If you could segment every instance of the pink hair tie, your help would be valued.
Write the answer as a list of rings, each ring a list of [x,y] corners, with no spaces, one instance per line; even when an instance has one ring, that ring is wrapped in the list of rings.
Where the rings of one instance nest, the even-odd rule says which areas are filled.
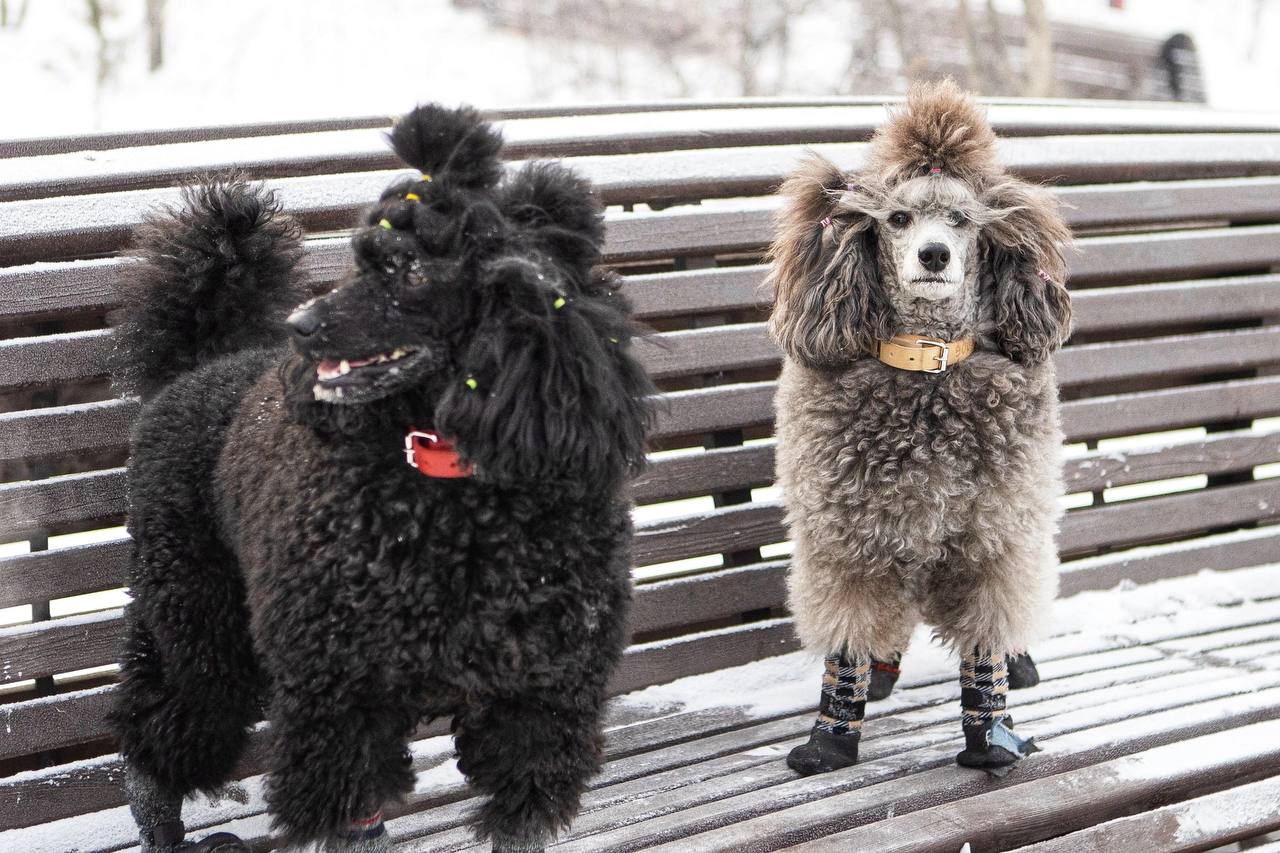
[[[942,171],[941,167],[934,166],[930,168],[929,175],[941,175]]]
[[[1045,271],[1041,269],[1037,269],[1036,272],[1037,276],[1045,283],[1050,285],[1055,284],[1053,280]]]
[[[827,216],[820,220],[820,224],[824,229],[830,226],[832,221],[831,217]]]

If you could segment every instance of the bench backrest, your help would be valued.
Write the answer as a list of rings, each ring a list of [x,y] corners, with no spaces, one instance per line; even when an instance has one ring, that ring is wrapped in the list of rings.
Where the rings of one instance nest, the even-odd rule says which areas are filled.
[[[1078,324],[1075,338],[1059,357],[1065,429],[1074,451],[1064,470],[1074,506],[1062,524],[1063,592],[1260,562],[1279,553],[1280,528],[1265,527],[1280,512],[1280,427],[1280,410],[1280,119],[1178,108],[996,103],[990,107],[1005,164],[1025,177],[1055,183],[1081,240],[1071,266]],[[0,608],[30,608],[29,620],[0,630],[0,830],[119,804],[121,795],[108,765],[56,766],[113,750],[104,725],[121,625],[118,590],[123,576],[126,442],[137,402],[114,398],[102,374],[111,338],[103,323],[114,284],[134,263],[120,253],[144,213],[176,198],[173,182],[235,165],[273,185],[309,231],[306,262],[319,288],[332,283],[349,260],[343,231],[386,184],[394,167],[378,128],[361,120],[344,129],[285,126],[228,137],[221,132],[143,135],[135,148],[119,137],[80,139],[87,154],[44,139],[30,156],[11,145],[0,159]],[[613,684],[620,692],[791,650],[796,644],[784,609],[785,535],[772,483],[771,398],[780,356],[764,335],[763,249],[770,239],[775,187],[808,144],[852,170],[864,159],[864,140],[885,115],[879,105],[831,102],[585,110],[575,115],[512,117],[505,122],[510,158],[564,157],[596,182],[609,209],[608,260],[624,272],[639,315],[656,332],[638,348],[663,393],[650,468],[633,486],[637,504],[635,639]]]

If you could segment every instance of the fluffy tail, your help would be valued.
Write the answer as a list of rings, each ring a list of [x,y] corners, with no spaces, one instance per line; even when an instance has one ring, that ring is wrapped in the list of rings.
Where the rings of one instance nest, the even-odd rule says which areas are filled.
[[[124,392],[148,398],[179,375],[213,359],[243,349],[277,345],[285,339],[284,314],[307,296],[292,272],[300,256],[300,228],[283,212],[273,193],[237,177],[205,181],[184,188],[182,205],[152,218],[136,232],[142,264],[117,289],[122,306],[110,319],[117,332],[112,369],[114,383]]]

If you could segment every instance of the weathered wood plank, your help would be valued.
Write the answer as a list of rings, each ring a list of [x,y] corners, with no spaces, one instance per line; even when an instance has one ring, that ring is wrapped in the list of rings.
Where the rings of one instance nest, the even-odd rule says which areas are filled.
[[[786,537],[782,526],[783,506],[776,502],[753,502],[717,508],[703,513],[637,524],[633,544],[633,557],[636,565],[641,566],[705,554],[726,553],[783,541]]]
[[[127,442],[129,431],[138,410],[137,400],[117,400],[53,407],[0,414],[0,461],[69,454],[123,448]]]
[[[1065,562],[1061,570],[1059,596],[1068,596],[1084,590],[1112,589],[1122,582],[1148,583],[1158,580],[1194,574],[1206,568],[1221,571],[1272,563],[1280,552],[1280,527],[1272,526],[1255,530],[1243,530],[1196,538],[1171,544],[1141,547],[1104,555]]]
[[[723,204],[677,208],[655,213],[607,213],[606,263],[730,252],[760,253],[772,237],[772,213],[778,205],[774,197],[737,200]],[[43,317],[66,311],[102,311],[114,305],[116,282],[128,275],[133,258],[119,257],[0,268],[0,317]],[[763,267],[741,267],[682,274],[634,277],[631,292],[640,316],[659,316],[714,310],[721,301],[728,307],[748,307],[770,299],[761,286]],[[346,238],[320,238],[307,240],[303,268],[317,289],[328,289],[350,267],[350,249]],[[1153,298],[1143,305],[1143,314],[1136,315],[1131,311],[1090,311],[1087,302],[1080,303],[1079,321],[1114,327],[1157,324],[1165,312],[1189,311],[1177,290],[1149,292]],[[1249,304],[1202,298],[1197,307],[1214,315],[1238,316]],[[1169,184],[1152,187],[1117,185],[1114,196],[1133,202],[1135,196],[1162,192]],[[1088,225],[1093,214],[1087,207],[1066,213],[1078,225]],[[1262,313],[1274,306],[1274,297],[1263,290],[1251,298],[1263,298]],[[1061,188],[1058,193],[1070,204],[1078,188]],[[1236,207],[1234,217],[1248,221],[1247,211]],[[1229,288],[1233,282],[1212,280],[1204,283]],[[1235,199],[1230,192],[1208,196],[1213,199]],[[1181,222],[1191,218],[1190,211],[1183,205]],[[1128,268],[1131,275],[1142,275],[1145,270]],[[1197,208],[1206,216],[1210,211],[1204,203]],[[1078,267],[1077,278],[1081,280],[1086,267]],[[1148,324],[1143,315],[1149,311],[1154,315]]]
[[[1150,375],[1155,364],[1161,376],[1205,375],[1280,362],[1280,325],[1257,328],[1209,332],[1070,346],[1061,351],[1056,359],[1059,382],[1063,387],[1128,379]],[[663,379],[755,368],[778,368],[782,354],[768,337],[762,321],[652,334],[635,340],[635,355],[653,378]],[[35,385],[47,385],[100,378],[108,373],[113,332],[104,329],[0,341],[0,391]]]
[[[1187,803],[1166,805],[1195,793],[1244,782],[1270,773],[1280,758],[1280,721],[1273,720],[1165,746],[1023,784],[1001,784],[998,790],[900,816],[788,848],[813,853],[838,848],[903,853],[951,853],[967,843],[976,849],[1003,850],[1151,808],[1168,807],[1029,848],[1033,850],[1199,850],[1206,841],[1223,844],[1280,826],[1280,779],[1267,779]]]
[[[632,496],[639,503],[648,503],[772,484],[774,477],[774,449],[772,444],[756,444],[737,447],[714,448],[651,459],[647,467],[631,485]]]
[[[1237,431],[1228,433],[1213,433],[1201,439],[1121,452],[1096,451],[1069,458],[1064,462],[1063,476],[1068,492],[1089,492],[1147,481],[1199,474],[1218,474],[1250,470],[1254,466],[1280,461],[1280,432]]]
[[[1198,853],[1280,830],[1280,778],[1270,778],[1169,805],[1141,814],[1118,818],[1053,839],[1018,848],[1014,853],[1106,853],[1117,850],[1158,849],[1167,853]]]
[[[128,538],[122,539],[29,553],[0,558],[0,608],[50,600],[120,587],[126,582],[125,568],[130,546]]]
[[[582,812],[564,840],[570,841],[618,827],[628,816],[672,813],[710,800],[701,787],[733,774],[737,791],[746,792],[795,778],[780,760],[792,746],[804,742],[813,719],[812,701],[793,715],[658,750],[611,762],[582,799]],[[869,704],[863,743],[873,749],[901,751],[954,738],[956,688],[949,683],[913,688],[899,685],[891,705]],[[1076,706],[1138,689],[1167,690],[1194,680],[1186,661],[1171,665],[1168,660],[1121,666],[1117,671],[1099,667],[1082,673],[1068,668],[1060,676],[1051,663],[1046,670],[1055,673],[1027,696],[1029,712],[1038,717],[1049,709],[1063,710],[1064,702],[1047,702],[1067,698]],[[467,799],[435,812],[406,816],[389,827],[398,839],[417,839],[408,850],[454,850],[453,843],[466,843],[465,831],[449,831],[463,825],[466,812],[476,803]]]
[[[57,673],[74,671],[112,663],[117,659],[122,623],[119,608],[93,614],[0,628],[0,683],[12,683]]]
[[[1078,554],[1103,546],[1118,547],[1169,539],[1199,531],[1273,519],[1280,515],[1280,478],[1278,478],[1116,503],[1069,512],[1062,521],[1058,547],[1065,555]]]
[[[1280,170],[1280,134],[1188,135],[1165,136],[1074,136],[1002,140],[1001,158],[1010,170],[1034,180],[1081,183],[1272,175]],[[566,160],[592,181],[606,204],[632,204],[655,200],[693,200],[761,195],[771,191],[807,152],[803,145],[777,145],[746,148],[673,151],[643,154],[572,157]],[[6,202],[0,209],[0,251],[14,263],[102,254],[119,249],[149,209],[175,202],[175,189],[144,189],[75,197]],[[311,231],[340,228],[352,222],[352,211],[374,200],[396,171],[379,171],[272,180],[287,206]],[[864,142],[827,145],[821,151],[850,172],[863,166],[866,150]]]
[[[109,523],[119,523],[125,507],[125,473],[123,468],[61,476],[38,481],[0,484],[0,543],[25,539],[37,531],[74,523],[98,522],[105,526]],[[6,583],[0,579],[0,590]]]
[[[256,178],[334,173],[393,167],[398,164],[385,142],[386,118],[375,124],[361,118],[332,129],[287,129],[281,134],[248,133],[211,140],[161,141],[154,136],[140,143],[117,135],[118,145],[87,156],[76,149],[58,154],[46,149],[63,146],[49,140],[29,142],[24,154],[0,159],[0,201],[107,192],[170,185],[197,175],[239,168]],[[887,114],[880,105],[822,106],[775,106],[768,109],[687,109],[679,111],[620,111],[601,116],[590,115],[513,118],[497,123],[506,140],[505,156],[511,159],[599,154],[609,155],[749,146],[839,143],[866,140]],[[1100,132],[1102,120],[1115,120],[1114,111],[1067,108],[1049,112],[1016,106],[995,106],[992,118],[1001,134],[1007,137]],[[1275,131],[1276,125],[1268,120],[1250,121],[1241,116],[1219,127],[1247,127],[1246,133]],[[1169,125],[1145,119],[1130,120],[1129,131],[1167,130]],[[1183,127],[1199,129],[1205,125],[1183,121]],[[1112,125],[1105,133],[1125,132]],[[1077,118],[1078,126],[1063,120]]]
[[[1280,376],[1267,376],[1259,378],[1208,383],[1159,390],[1110,395],[1063,402],[1061,409],[1063,428],[1068,440],[1074,442],[1090,439],[1137,434],[1280,415]]]
[[[906,751],[868,752],[859,765],[846,771],[778,782],[735,794],[742,780],[727,776],[702,785],[699,793],[715,796],[704,804],[659,817],[647,817],[642,804],[633,814],[615,816],[614,828],[561,844],[565,851],[656,849],[666,853],[706,851],[774,849],[882,818],[891,802],[900,813],[990,790],[990,777],[954,766],[955,732],[950,736]],[[1185,739],[1280,717],[1280,688],[1270,687],[1254,692],[1243,677],[1207,685],[1102,703],[1036,721],[1035,734],[1054,748],[1024,760],[1012,782],[1026,782]]]
[[[665,631],[758,610],[781,606],[785,599],[785,579],[787,564],[782,560],[734,568],[723,569],[704,574],[643,584],[637,588],[632,607],[632,631],[636,633]]]

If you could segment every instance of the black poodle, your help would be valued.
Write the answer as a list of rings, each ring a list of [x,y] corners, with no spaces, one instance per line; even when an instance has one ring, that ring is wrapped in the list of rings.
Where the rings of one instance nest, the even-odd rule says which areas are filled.
[[[473,822],[496,850],[538,850],[574,817],[586,782],[601,764],[601,718],[607,682],[624,646],[630,583],[628,478],[641,464],[651,385],[630,351],[631,318],[616,277],[596,269],[605,232],[589,183],[558,163],[531,163],[503,178],[500,136],[472,110],[424,106],[404,117],[390,134],[395,152],[423,174],[391,185],[353,238],[355,266],[337,289],[280,318],[301,300],[299,233],[271,195],[233,178],[188,188],[184,208],[152,222],[140,234],[144,262],[122,293],[116,381],[144,400],[129,468],[132,596],[114,723],[128,764],[130,799],[146,851],[243,849],[231,835],[183,842],[181,798],[226,784],[256,720],[271,721],[267,801],[283,843],[335,850],[389,850],[380,810],[414,786],[407,741],[423,719],[451,715],[461,771],[486,797]]]

